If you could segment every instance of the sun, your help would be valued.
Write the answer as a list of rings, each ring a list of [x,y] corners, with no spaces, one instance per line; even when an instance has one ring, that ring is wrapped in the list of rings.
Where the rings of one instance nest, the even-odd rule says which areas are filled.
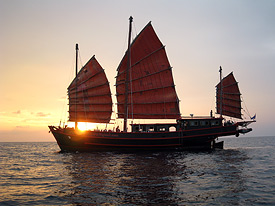
[[[87,123],[81,122],[78,123],[78,129],[81,131],[89,130],[88,129],[87,125],[88,127]]]
[[[94,123],[82,122],[78,122],[78,129],[81,131],[94,130],[98,127],[98,123]],[[75,127],[75,122],[69,122],[67,123],[68,127]]]
[[[96,123],[79,122],[78,122],[78,129],[81,131],[93,130],[96,129],[98,124]],[[68,122],[68,126],[70,127],[74,127],[75,125],[75,123],[73,122]]]

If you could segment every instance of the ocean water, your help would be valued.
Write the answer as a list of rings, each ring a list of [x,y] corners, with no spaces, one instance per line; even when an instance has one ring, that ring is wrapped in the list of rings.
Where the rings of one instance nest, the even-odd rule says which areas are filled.
[[[238,138],[222,138],[225,142],[225,149],[208,152],[146,152],[130,153],[108,152],[82,153],[59,153],[59,149],[56,143],[0,143],[0,205],[137,205],[275,205],[275,137],[247,137],[243,136]]]

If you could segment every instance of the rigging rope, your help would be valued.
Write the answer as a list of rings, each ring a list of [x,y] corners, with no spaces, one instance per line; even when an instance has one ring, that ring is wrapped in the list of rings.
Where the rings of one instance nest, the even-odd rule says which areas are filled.
[[[66,94],[66,98],[62,98],[63,100],[63,104],[60,116],[61,116],[60,118],[60,122],[68,122],[68,116],[65,115],[66,112],[67,114],[68,108],[65,113],[64,110],[65,112],[65,105],[68,105],[69,95],[67,99],[67,95]],[[75,60],[73,58],[72,62],[70,72],[68,76],[68,78],[66,82],[66,84],[67,86],[70,82],[72,78],[75,71],[74,65],[75,61],[74,63]]]
[[[82,89],[83,99],[83,104],[85,116],[85,120],[87,121],[87,114],[85,102],[85,93],[84,89]]]
[[[132,72],[131,61],[131,57],[130,59],[130,64],[129,64],[130,66],[129,70],[130,68],[130,89],[131,95],[130,96],[131,100],[131,104],[132,118],[132,122],[134,118],[133,113],[134,113],[133,106],[133,92],[132,77]],[[133,42],[133,37],[132,40]]]
[[[135,37],[132,39],[135,39],[137,35],[136,24],[135,26],[135,21],[133,21],[134,28],[135,32]],[[132,33],[133,33],[133,32],[132,31]]]
[[[78,53],[80,64],[81,67],[80,67],[82,70],[83,65],[80,53],[80,49],[78,52]]]
[[[241,95],[241,99],[244,104],[245,108],[245,110],[243,109],[245,113],[249,116],[250,119],[251,117],[251,116],[248,110],[245,102],[243,97]]]

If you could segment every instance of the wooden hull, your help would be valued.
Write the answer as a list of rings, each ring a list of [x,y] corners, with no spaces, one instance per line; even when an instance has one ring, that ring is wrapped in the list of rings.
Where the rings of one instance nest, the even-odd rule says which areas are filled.
[[[135,150],[157,150],[176,149],[191,150],[200,149],[198,150],[207,149],[212,149],[216,147],[221,148],[223,144],[214,142],[218,137],[232,135],[237,135],[237,124],[228,126],[211,127],[207,128],[188,130],[183,130],[172,132],[117,132],[89,131],[79,131],[72,128],[60,128],[53,126],[49,126],[50,130],[54,136],[61,150],[67,152],[71,151],[88,152],[103,150],[107,151],[118,150],[126,150],[130,151]]]

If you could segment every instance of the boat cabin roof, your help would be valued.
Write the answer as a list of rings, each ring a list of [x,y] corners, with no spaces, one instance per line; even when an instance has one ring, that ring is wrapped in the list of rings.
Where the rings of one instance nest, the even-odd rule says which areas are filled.
[[[179,124],[175,123],[157,123],[153,124],[131,124],[132,130],[132,132],[163,132],[174,131],[178,131],[179,129]]]
[[[130,124],[132,128],[132,132],[169,132],[173,131],[186,130],[203,128],[221,126],[222,124],[222,118],[219,118],[209,117],[207,118],[193,118],[179,119],[178,118],[177,123],[165,123],[145,124]]]

